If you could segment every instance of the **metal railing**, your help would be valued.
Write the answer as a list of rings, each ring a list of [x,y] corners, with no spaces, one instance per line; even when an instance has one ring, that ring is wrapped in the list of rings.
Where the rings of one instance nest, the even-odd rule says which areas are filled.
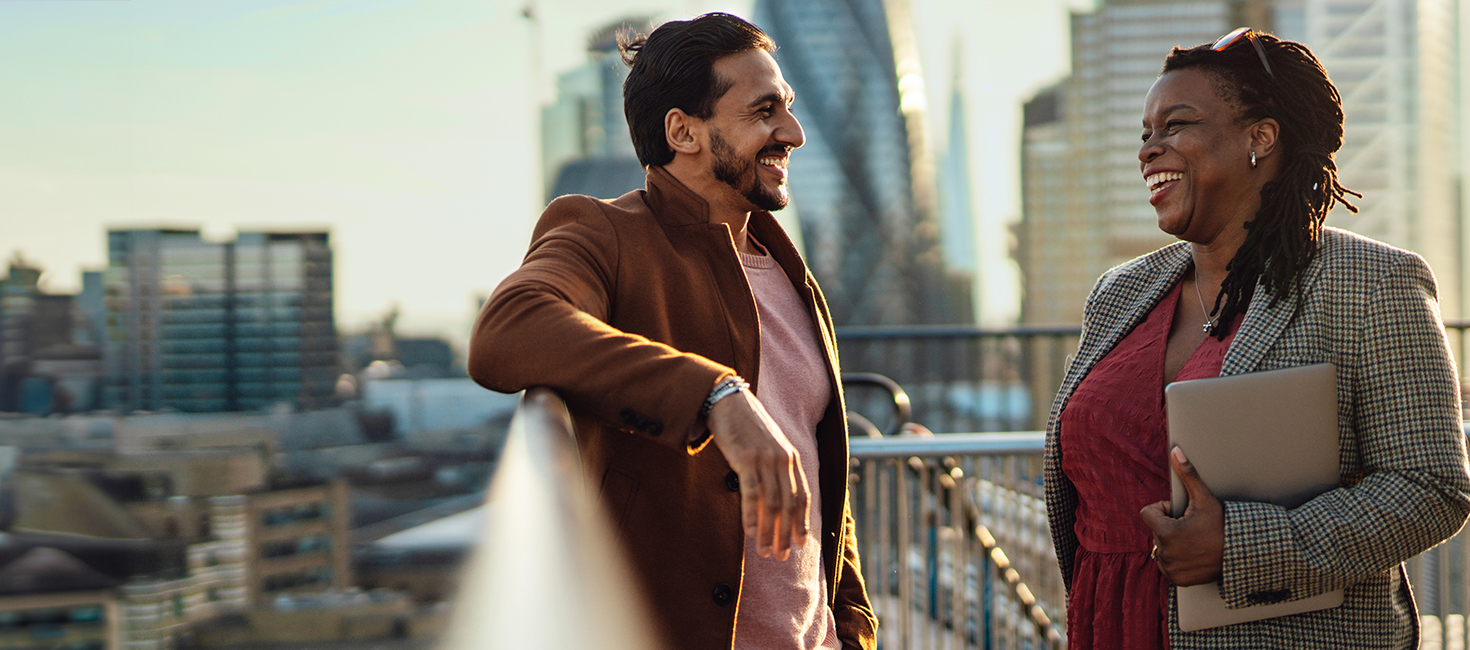
[[[967,648],[1020,649],[1063,648],[1066,642],[1062,625],[1051,617],[1065,608],[1065,594],[1047,529],[1040,477],[1041,432],[852,438],[852,503],[866,583],[881,623],[879,637],[882,648],[962,649]]]
[[[1075,353],[1080,335],[1080,324],[990,329],[971,326],[912,326],[840,327],[836,329],[842,366],[847,372],[883,374],[904,387],[912,401],[913,419],[936,431],[1016,431],[1042,429],[1071,355]],[[1450,347],[1456,357],[1462,378],[1467,376],[1466,360],[1470,350],[1470,319],[1445,321]],[[849,405],[861,414],[881,410],[889,397],[882,391],[859,388],[848,395]]]
[[[935,431],[1017,431],[1043,428],[1050,405],[1062,378],[1069,356],[1077,349],[1080,325],[1025,327],[1010,329],[990,329],[968,326],[841,327],[836,330],[842,367],[848,372],[879,373],[903,386],[912,402],[913,420]],[[880,411],[890,398],[886,391],[858,388],[847,395],[850,408],[865,414]]]
[[[865,579],[878,617],[881,649],[930,649],[1059,650],[1065,646],[1065,592],[1047,528],[1041,472],[1042,432],[1022,432],[852,437],[851,497]],[[565,405],[551,391],[529,390],[518,411],[488,498],[482,543],[467,567],[455,622],[446,632],[445,648],[514,647],[566,648],[577,647],[644,648],[657,646],[645,604],[627,596],[625,585],[633,583],[620,547],[591,493],[584,491]],[[1409,561],[1410,577],[1425,625],[1426,647],[1458,647],[1470,605],[1470,538],[1458,537]],[[902,418],[898,389],[888,396],[896,418]]]
[[[878,632],[884,648],[929,649],[946,648],[1036,649],[1065,647],[1065,592],[1048,532],[1040,472],[1043,432],[1013,432],[852,439],[852,500],[866,582],[882,626]],[[1409,560],[1406,564],[1423,625],[1425,650],[1470,649],[1470,572],[1470,532],[1463,531],[1448,541]]]

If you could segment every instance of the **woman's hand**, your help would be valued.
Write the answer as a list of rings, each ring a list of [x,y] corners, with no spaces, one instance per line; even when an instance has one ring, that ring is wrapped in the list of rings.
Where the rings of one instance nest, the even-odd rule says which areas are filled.
[[[1176,446],[1170,452],[1170,463],[1189,496],[1189,503],[1183,515],[1177,519],[1172,517],[1170,500],[1149,504],[1140,513],[1141,518],[1153,533],[1154,547],[1153,557],[1162,573],[1176,586],[1190,586],[1220,580],[1223,568],[1224,526],[1223,507],[1202,480],[1181,449]]]

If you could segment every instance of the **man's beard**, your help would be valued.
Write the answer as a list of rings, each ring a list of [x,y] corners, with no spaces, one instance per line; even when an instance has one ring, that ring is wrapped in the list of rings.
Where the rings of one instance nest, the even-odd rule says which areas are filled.
[[[769,151],[775,151],[782,154],[786,151],[784,147],[764,150],[747,164],[743,165],[730,145],[715,131],[711,131],[711,150],[714,155],[714,161],[712,171],[716,179],[730,187],[745,198],[758,209],[769,211],[776,211],[786,207],[790,198],[785,194],[765,187],[758,179],[756,167],[758,159]]]

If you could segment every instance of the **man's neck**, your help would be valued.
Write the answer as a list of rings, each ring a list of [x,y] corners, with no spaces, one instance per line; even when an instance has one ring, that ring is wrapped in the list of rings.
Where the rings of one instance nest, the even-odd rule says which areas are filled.
[[[694,169],[693,165],[683,164],[681,160],[677,159],[664,167],[667,172],[694,193],[704,199],[708,206],[710,224],[722,223],[729,227],[736,248],[739,252],[758,256],[757,249],[751,244],[748,229],[751,212],[729,205],[727,197],[734,192],[729,186],[715,178],[707,172]]]

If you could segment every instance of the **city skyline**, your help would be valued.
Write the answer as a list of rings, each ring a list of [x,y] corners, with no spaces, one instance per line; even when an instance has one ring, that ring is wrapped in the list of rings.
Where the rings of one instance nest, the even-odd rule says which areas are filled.
[[[0,255],[19,251],[47,272],[42,284],[55,292],[75,292],[81,270],[103,268],[107,228],[198,226],[212,239],[229,239],[237,229],[330,230],[338,252],[338,325],[345,331],[361,331],[397,305],[404,331],[441,335],[461,344],[475,311],[475,297],[485,295],[520,261],[531,226],[544,203],[535,124],[540,109],[555,99],[555,76],[585,62],[586,36],[603,24],[629,15],[677,19],[716,9],[750,17],[753,1],[639,0],[536,2],[533,22],[522,15],[526,2],[462,2],[426,8],[398,0],[254,4],[248,9],[140,0],[127,3],[5,3],[0,8],[0,56],[20,63],[0,72],[0,82],[16,91],[15,118],[0,133]],[[961,80],[968,104],[971,189],[982,278],[982,325],[1011,323],[1019,309],[1019,290],[1006,226],[1020,217],[1019,145],[1022,101],[1068,74],[1068,11],[1090,9],[1091,0],[1022,3],[912,0],[913,20],[925,72],[930,110],[929,146],[937,157],[946,149],[955,41],[962,41]]]

